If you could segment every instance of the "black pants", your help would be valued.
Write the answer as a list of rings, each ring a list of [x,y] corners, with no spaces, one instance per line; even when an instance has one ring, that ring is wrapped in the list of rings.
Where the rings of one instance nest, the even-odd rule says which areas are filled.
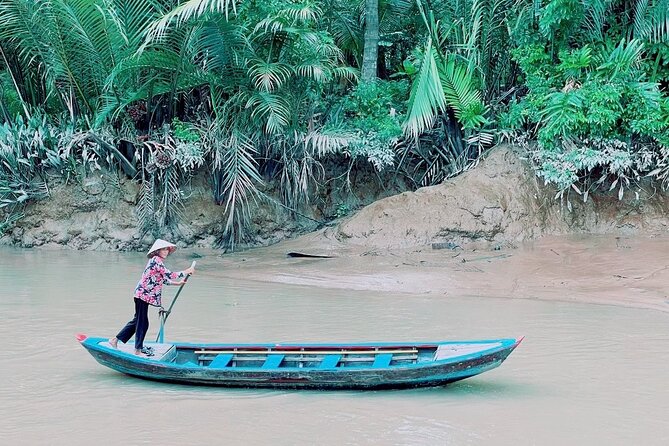
[[[134,298],[135,312],[133,319],[127,323],[123,329],[115,336],[125,344],[135,334],[135,349],[142,349],[144,340],[149,327],[148,309],[149,305],[148,303],[140,299]]]

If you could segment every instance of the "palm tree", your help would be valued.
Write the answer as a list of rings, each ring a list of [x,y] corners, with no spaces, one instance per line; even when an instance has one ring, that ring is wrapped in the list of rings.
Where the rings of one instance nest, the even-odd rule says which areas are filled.
[[[462,126],[466,129],[475,129],[486,123],[485,113],[486,109],[481,100],[481,93],[476,89],[475,64],[471,57],[467,57],[473,45],[466,46],[459,42],[455,42],[457,46],[455,50],[449,49],[450,28],[442,32],[442,24],[434,19],[431,13],[426,13],[421,3],[417,0],[428,34],[427,41],[423,51],[419,70],[413,82],[407,119],[404,125],[406,134],[415,138],[421,133],[430,129],[435,119],[450,110]],[[459,51],[457,47],[461,47],[465,51]],[[477,31],[471,30],[472,35]]]
[[[415,8],[414,0],[378,0],[374,2],[370,0],[334,0],[330,2],[323,2],[324,14],[324,24],[332,35],[336,44],[343,52],[351,64],[360,67],[362,73],[367,66],[366,70],[374,78],[378,75],[385,78],[386,53],[388,49],[392,49],[395,54],[394,59],[388,61],[392,69],[401,64],[411,50],[413,43],[407,43],[415,37],[413,33],[415,20],[413,12]],[[372,57],[372,51],[376,51],[376,56]],[[373,69],[371,64],[376,64],[377,68]],[[367,79],[364,74],[361,79]]]
[[[104,96],[109,77],[117,66],[134,54],[142,41],[142,33],[153,18],[164,10],[162,2],[155,0],[46,0],[38,2],[31,0],[0,0],[0,44],[15,51],[15,63],[11,64],[5,54],[4,61],[15,80],[17,90],[28,107],[48,107],[47,100],[52,95],[59,98],[63,108],[67,110],[72,120],[82,116],[92,119],[104,105]],[[48,94],[23,94],[27,91],[37,92],[43,83]],[[30,79],[26,83],[17,80]]]
[[[192,30],[192,61],[202,70],[212,106],[213,117],[207,127],[207,141],[214,154],[213,171],[216,201],[226,206],[226,239],[232,241],[239,237],[250,218],[249,204],[257,195],[262,172],[279,176],[285,205],[295,208],[305,201],[318,168],[316,158],[326,151],[340,148],[343,140],[319,134],[318,103],[323,88],[340,77],[355,77],[355,72],[343,65],[343,55],[327,34],[318,30],[319,8],[311,3],[241,4],[234,11],[230,9],[232,3],[209,0],[187,2],[169,12],[151,26],[144,45],[146,49],[162,46],[172,34]]]
[[[361,72],[361,77],[363,81],[371,81],[377,78],[378,47],[379,37],[379,0],[365,0],[364,39],[363,56]]]

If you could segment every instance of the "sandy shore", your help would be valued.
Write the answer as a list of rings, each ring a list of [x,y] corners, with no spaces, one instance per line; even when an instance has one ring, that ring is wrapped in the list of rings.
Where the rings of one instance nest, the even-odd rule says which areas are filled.
[[[434,249],[430,246],[400,251],[367,250],[363,247],[342,244],[321,232],[269,247],[221,256],[220,274],[230,278],[341,289],[383,291],[441,296],[468,296],[550,300],[611,305],[669,311],[669,298],[666,289],[669,282],[669,236],[653,234],[629,236],[551,236],[510,248],[489,251],[457,248]],[[289,257],[292,252],[331,257]]]

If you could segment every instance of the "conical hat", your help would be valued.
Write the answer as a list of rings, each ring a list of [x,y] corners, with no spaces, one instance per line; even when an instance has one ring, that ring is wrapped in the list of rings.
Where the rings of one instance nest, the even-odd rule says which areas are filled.
[[[157,239],[148,251],[147,256],[148,257],[150,258],[155,251],[165,248],[169,248],[170,249],[170,253],[174,252],[177,248],[176,245],[161,239]]]

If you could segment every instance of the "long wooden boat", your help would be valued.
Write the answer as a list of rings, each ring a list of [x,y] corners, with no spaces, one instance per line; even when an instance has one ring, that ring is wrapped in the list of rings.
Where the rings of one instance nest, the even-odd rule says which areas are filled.
[[[372,389],[438,386],[467,378],[498,367],[523,339],[504,339],[416,343],[310,344],[205,344],[177,343],[149,343],[144,345],[153,347],[155,355],[151,357],[136,356],[132,345],[119,344],[117,350],[109,345],[108,339],[76,335],[79,341],[99,363],[112,369],[133,376],[153,380],[177,383],[237,387],[295,388],[304,389]]]

